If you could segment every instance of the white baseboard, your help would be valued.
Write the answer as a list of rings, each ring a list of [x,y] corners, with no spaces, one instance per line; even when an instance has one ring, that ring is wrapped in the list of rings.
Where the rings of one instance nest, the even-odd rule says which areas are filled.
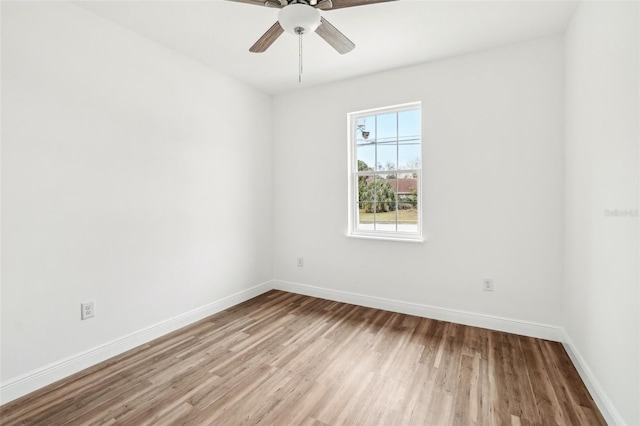
[[[271,282],[264,282],[206,305],[156,324],[86,351],[59,361],[0,384],[0,405],[4,404],[106,360],[150,341],[255,297],[272,289]]]
[[[572,362],[576,368],[584,383],[606,421],[610,425],[624,426],[626,424],[624,420],[616,409],[583,357],[575,346],[567,332],[563,328],[563,338],[562,343]]]
[[[412,315],[489,329],[560,342],[562,341],[562,328],[554,326],[512,319],[438,307],[371,296],[296,283],[275,280],[271,282],[274,289],[336,301]]]

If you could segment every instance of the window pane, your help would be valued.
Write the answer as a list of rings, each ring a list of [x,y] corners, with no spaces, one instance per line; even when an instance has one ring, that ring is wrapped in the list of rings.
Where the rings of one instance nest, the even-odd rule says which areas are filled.
[[[396,166],[398,153],[396,141],[389,143],[377,143],[377,165],[376,170],[394,170],[398,168]]]
[[[373,203],[360,203],[358,207],[359,211],[357,225],[357,229],[362,230],[374,230],[374,218],[375,216],[373,212]]]
[[[376,230],[392,231],[396,231],[396,223],[397,219],[396,214],[396,205],[397,197],[395,189],[395,179],[387,179],[386,176],[376,176],[375,182],[376,186],[375,210],[376,214],[375,227]]]
[[[356,142],[359,143],[370,141],[372,142],[376,140],[376,116],[368,116],[366,117],[362,117],[356,120]]]
[[[364,224],[371,225],[363,228],[359,226],[360,229],[374,229],[373,225],[376,219],[376,214],[381,211],[382,207],[380,196],[383,195],[381,191],[382,186],[381,179],[377,176],[358,176],[358,206],[360,215],[359,216],[359,224]]]
[[[388,113],[388,114],[377,115],[377,136],[376,140],[378,143],[385,142],[396,141],[397,137],[397,113]]]
[[[413,169],[420,168],[420,110],[410,110],[404,111],[398,113],[398,137],[399,139],[398,156],[399,169]]]
[[[420,168],[420,146],[419,141],[411,143],[407,142],[399,145],[398,149],[399,167],[397,168],[404,169],[416,169]]]
[[[403,232],[410,232],[414,233],[418,232],[418,185],[417,174],[406,173],[400,175],[398,179],[398,231]]]
[[[420,135],[420,110],[410,110],[408,111],[403,111],[398,113],[398,136],[400,140],[409,139],[414,139]]]
[[[362,145],[358,145],[357,149],[358,171],[369,170],[373,170],[375,163],[375,145],[371,144],[364,144]]]

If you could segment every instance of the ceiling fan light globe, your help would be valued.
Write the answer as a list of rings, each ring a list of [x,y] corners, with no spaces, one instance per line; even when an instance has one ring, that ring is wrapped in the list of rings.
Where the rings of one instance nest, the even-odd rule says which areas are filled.
[[[281,27],[287,32],[291,34],[297,35],[296,28],[303,28],[305,33],[314,32],[320,24],[321,20],[320,12],[311,6],[305,4],[293,3],[281,9],[278,15],[278,21]]]

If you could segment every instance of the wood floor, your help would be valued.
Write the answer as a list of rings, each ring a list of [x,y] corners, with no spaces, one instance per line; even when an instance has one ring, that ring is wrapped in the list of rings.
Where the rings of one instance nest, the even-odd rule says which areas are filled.
[[[142,425],[147,424],[204,425],[208,424],[323,425],[606,425],[560,343],[553,342],[345,304],[278,291],[273,291],[213,316],[6,405],[0,408],[1,425]]]

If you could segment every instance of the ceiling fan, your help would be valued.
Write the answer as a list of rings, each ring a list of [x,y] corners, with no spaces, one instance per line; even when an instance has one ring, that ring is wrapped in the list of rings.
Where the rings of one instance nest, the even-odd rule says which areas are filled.
[[[269,7],[280,8],[277,22],[265,32],[249,50],[255,53],[265,52],[282,33],[286,32],[300,36],[306,33],[315,32],[337,51],[341,54],[346,54],[355,48],[355,44],[324,18],[318,10],[328,10],[386,2],[394,0],[230,0],[238,2]]]

